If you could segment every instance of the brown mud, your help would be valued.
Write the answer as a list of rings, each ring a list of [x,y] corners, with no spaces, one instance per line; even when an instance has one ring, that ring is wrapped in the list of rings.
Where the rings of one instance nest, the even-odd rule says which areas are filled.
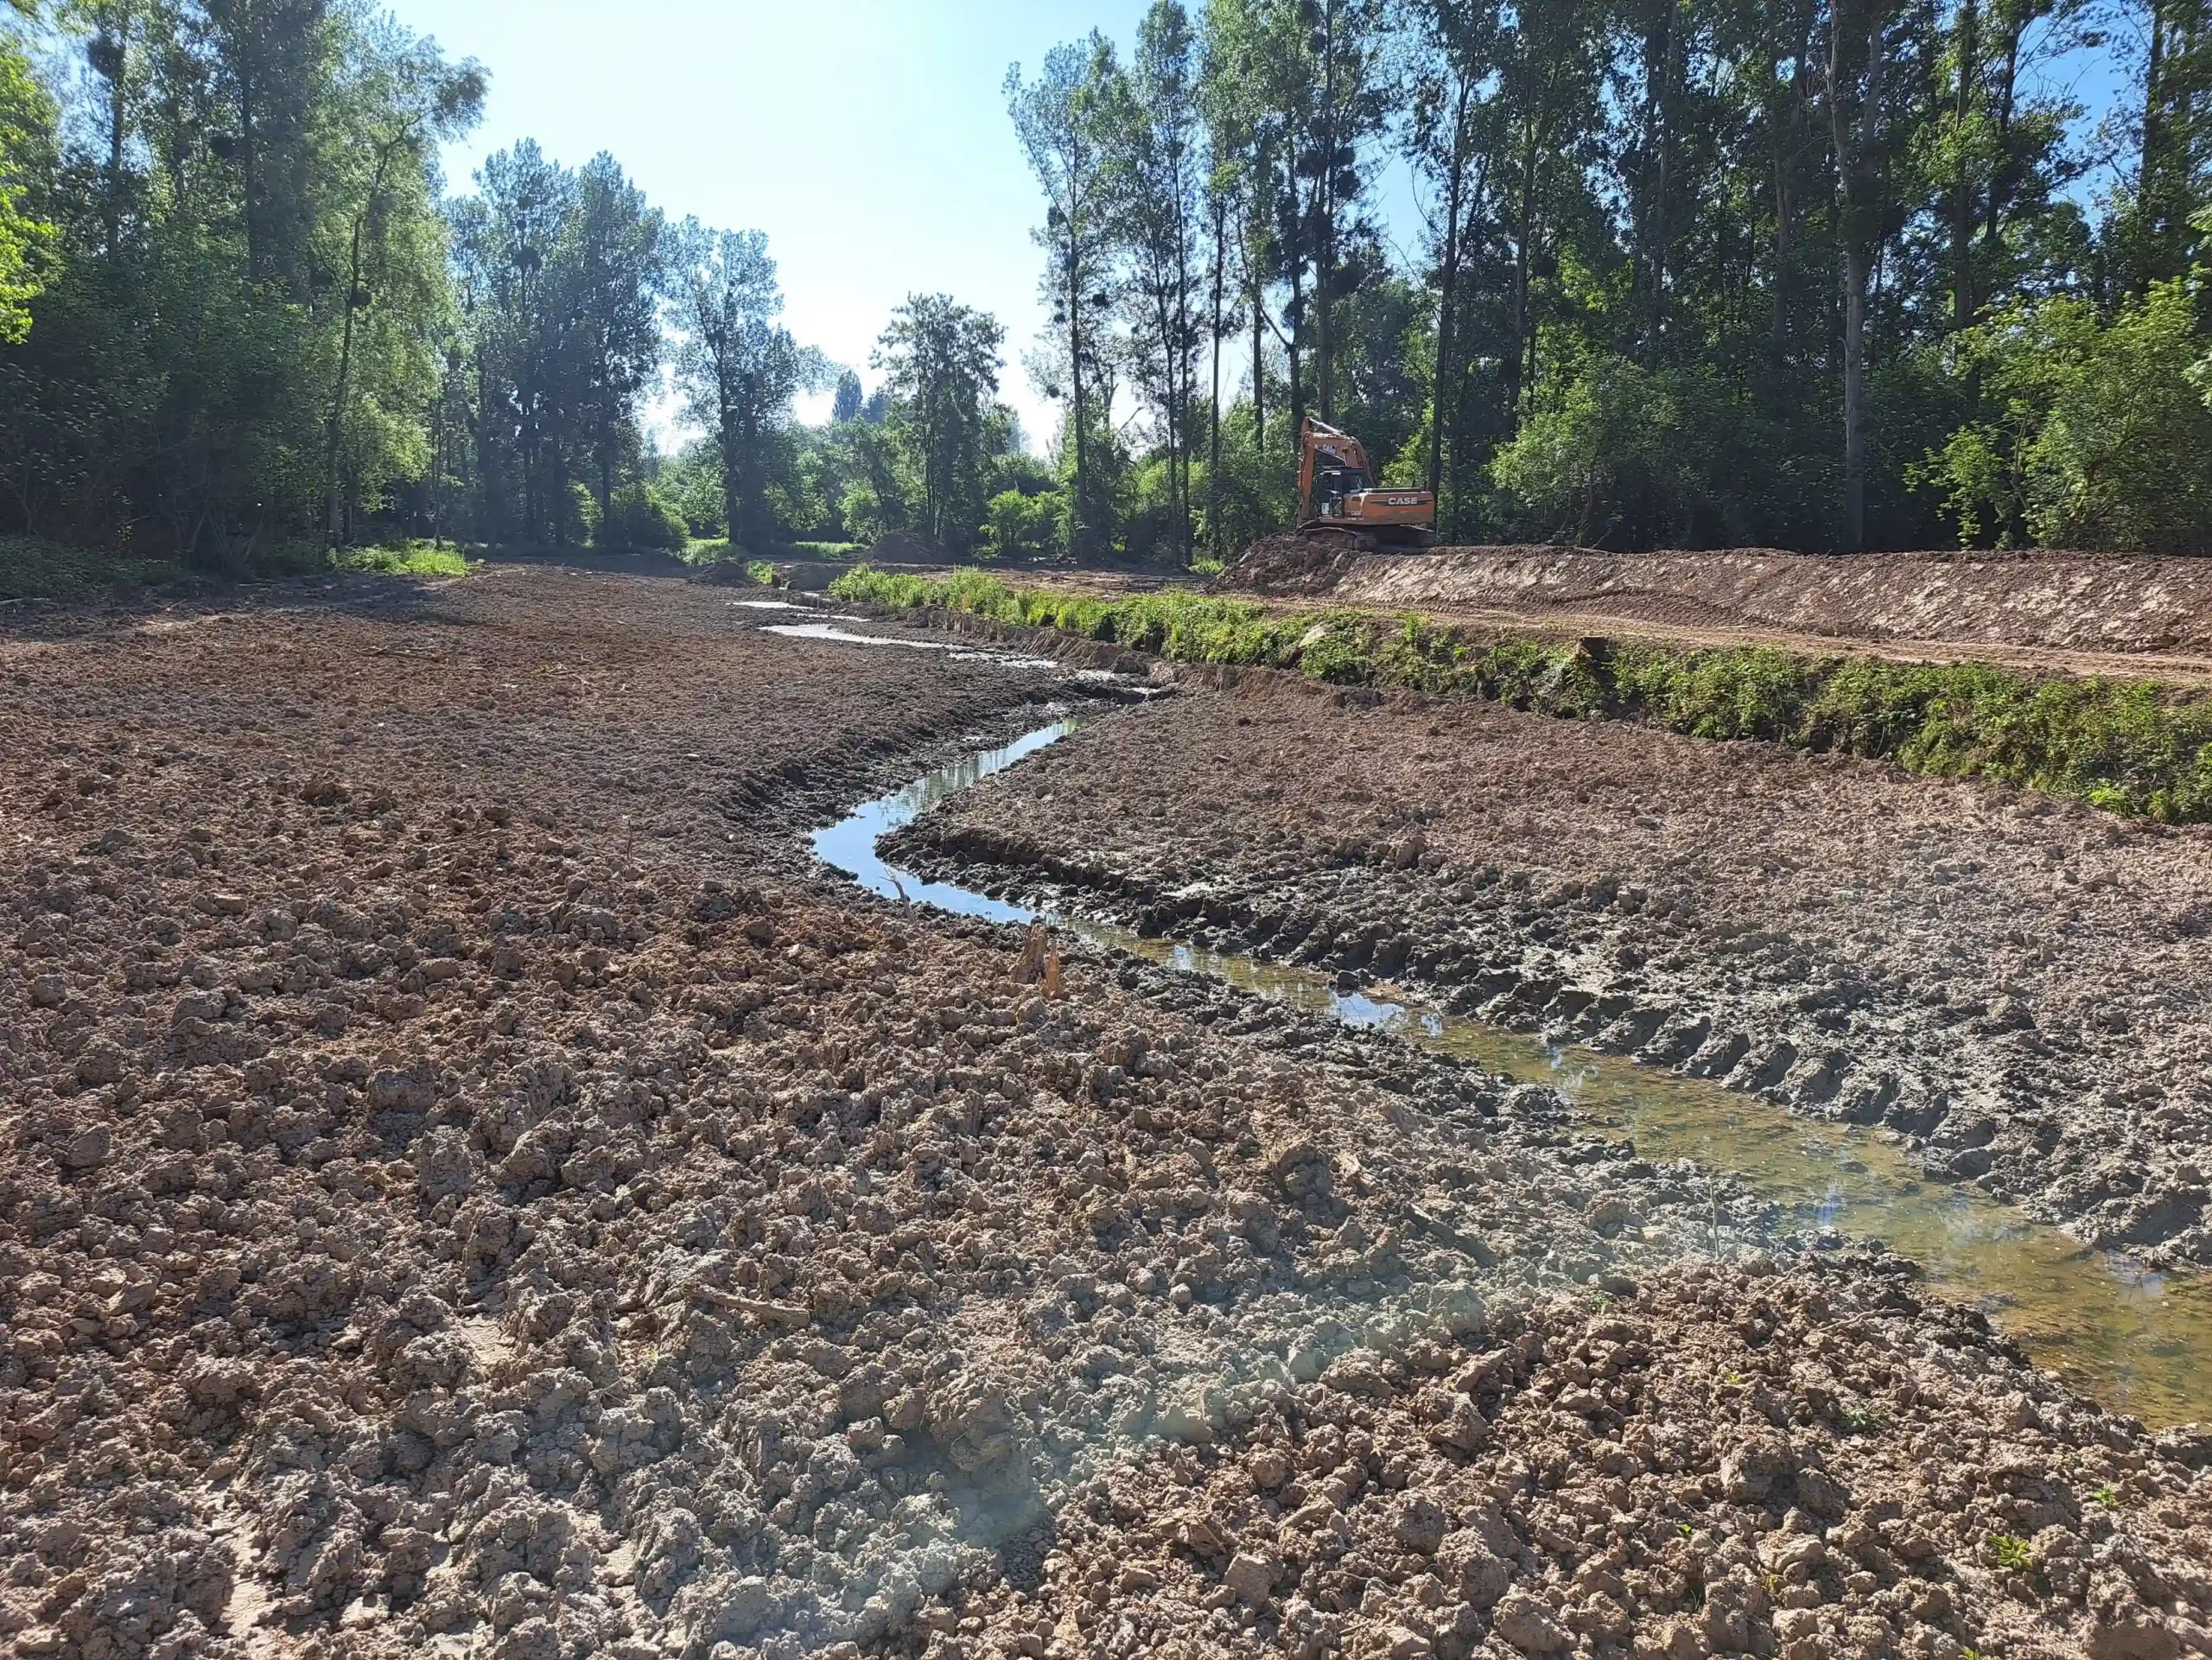
[[[109,616],[0,644],[0,1649],[68,1660],[308,1656],[612,1657],[1309,1655],[2147,1657],[2212,1650],[2212,1438],[2146,1429],[2076,1395],[1879,1255],[1759,1250],[1757,1203],[1688,1162],[1658,1167],[1578,1123],[1560,1096],[1127,959],[1081,954],[1042,973],[1022,934],[871,901],[807,865],[803,834],[874,790],[1022,729],[1082,682],[1008,662],[771,636],[725,590],[516,568],[459,584],[347,583],[202,615]],[[1211,709],[1218,754],[1249,729],[1196,696],[1102,724],[1068,754]],[[1164,836],[1166,800],[1135,770],[1121,807]],[[1010,802],[1057,754],[989,787]]]
[[[1190,671],[1193,692],[1115,722],[940,814],[915,832],[926,845],[995,869],[1002,887],[1044,886],[1197,944],[1426,986],[1453,1010],[1715,1080],[1815,1116],[1886,1127],[1930,1176],[1978,1184],[2101,1244],[2136,1248],[2158,1262],[2212,1263],[2212,1008],[2211,831],[2150,827],[2001,787],[1914,779],[1885,766],[1757,744],[1701,742],[1619,722],[1573,723],[1454,700],[1338,695],[1282,675],[1243,675],[1226,691]]]
[[[1763,549],[1630,556],[1547,546],[1447,547],[1416,556],[1363,554],[1332,543],[1287,534],[1260,541],[1215,582],[1219,590],[1389,611],[1412,610],[1478,626],[1662,639],[1694,646],[1767,645],[1816,655],[1860,653],[1913,661],[1984,660],[2034,672],[2154,678],[2193,685],[2212,681],[2212,569],[2201,560],[2055,552],[1922,552],[1852,556],[1799,555]]]

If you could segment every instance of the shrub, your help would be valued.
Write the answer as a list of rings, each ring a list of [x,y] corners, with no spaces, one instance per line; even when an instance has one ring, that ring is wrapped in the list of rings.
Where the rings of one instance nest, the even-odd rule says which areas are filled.
[[[1627,359],[1599,356],[1552,382],[1541,404],[1494,458],[1492,480],[1518,504],[1531,531],[1575,543],[1641,549],[1694,540],[1698,519],[1707,507],[1715,446],[1735,417],[1711,378],[1697,371],[1648,372]]]
[[[982,528],[987,557],[1014,560],[1040,557],[1052,551],[1065,506],[1064,498],[1057,492],[1030,495],[1012,488],[993,497],[986,507],[986,520]]]
[[[1990,407],[1984,419],[1961,426],[1911,471],[1914,484],[1939,493],[1965,544],[2040,545],[2171,554],[2212,553],[2212,412],[2198,386],[2203,340],[2196,321],[2196,299],[2186,282],[2159,283],[2106,321],[2089,301],[2064,297],[2014,305],[1959,337],[1959,361],[1981,376]]]
[[[635,482],[613,493],[604,520],[597,526],[595,540],[599,545],[613,548],[680,552],[690,544],[690,533],[681,513],[650,484]]]

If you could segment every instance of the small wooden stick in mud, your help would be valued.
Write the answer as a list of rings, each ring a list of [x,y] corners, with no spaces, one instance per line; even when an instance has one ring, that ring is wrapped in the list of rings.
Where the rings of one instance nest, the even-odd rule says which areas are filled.
[[[798,1307],[752,1298],[695,1281],[684,1287],[685,1295],[726,1312],[748,1314],[765,1321],[772,1320],[796,1324],[809,1321],[809,1311]]]
[[[1032,922],[1024,951],[1014,975],[1018,984],[1041,984],[1043,994],[1049,1000],[1058,1001],[1062,995],[1060,954],[1051,940],[1048,925],[1041,920]]]

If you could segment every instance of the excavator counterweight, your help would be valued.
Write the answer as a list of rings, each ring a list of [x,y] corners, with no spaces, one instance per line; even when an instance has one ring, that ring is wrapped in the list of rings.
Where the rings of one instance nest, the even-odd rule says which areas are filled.
[[[1299,493],[1300,530],[1305,533],[1348,537],[1371,550],[1414,550],[1432,545],[1437,498],[1427,490],[1376,487],[1365,449],[1355,437],[1309,416],[1300,428]]]

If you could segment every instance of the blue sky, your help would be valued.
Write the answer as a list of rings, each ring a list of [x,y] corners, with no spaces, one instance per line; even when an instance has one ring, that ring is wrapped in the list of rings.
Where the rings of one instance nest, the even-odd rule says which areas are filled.
[[[765,230],[779,264],[792,332],[871,379],[866,359],[891,311],[911,291],[943,291],[996,314],[1010,330],[1004,391],[1039,445],[1051,423],[1020,363],[1046,315],[1035,297],[1042,258],[1028,239],[1042,206],[1014,140],[1000,87],[1011,61],[1032,73],[1049,47],[1099,26],[1127,43],[1144,0],[390,0],[400,20],[492,71],[486,120],[448,160],[452,188],[462,189],[482,156],[527,136],[569,166],[608,149],[672,218],[693,213],[713,226]]]

